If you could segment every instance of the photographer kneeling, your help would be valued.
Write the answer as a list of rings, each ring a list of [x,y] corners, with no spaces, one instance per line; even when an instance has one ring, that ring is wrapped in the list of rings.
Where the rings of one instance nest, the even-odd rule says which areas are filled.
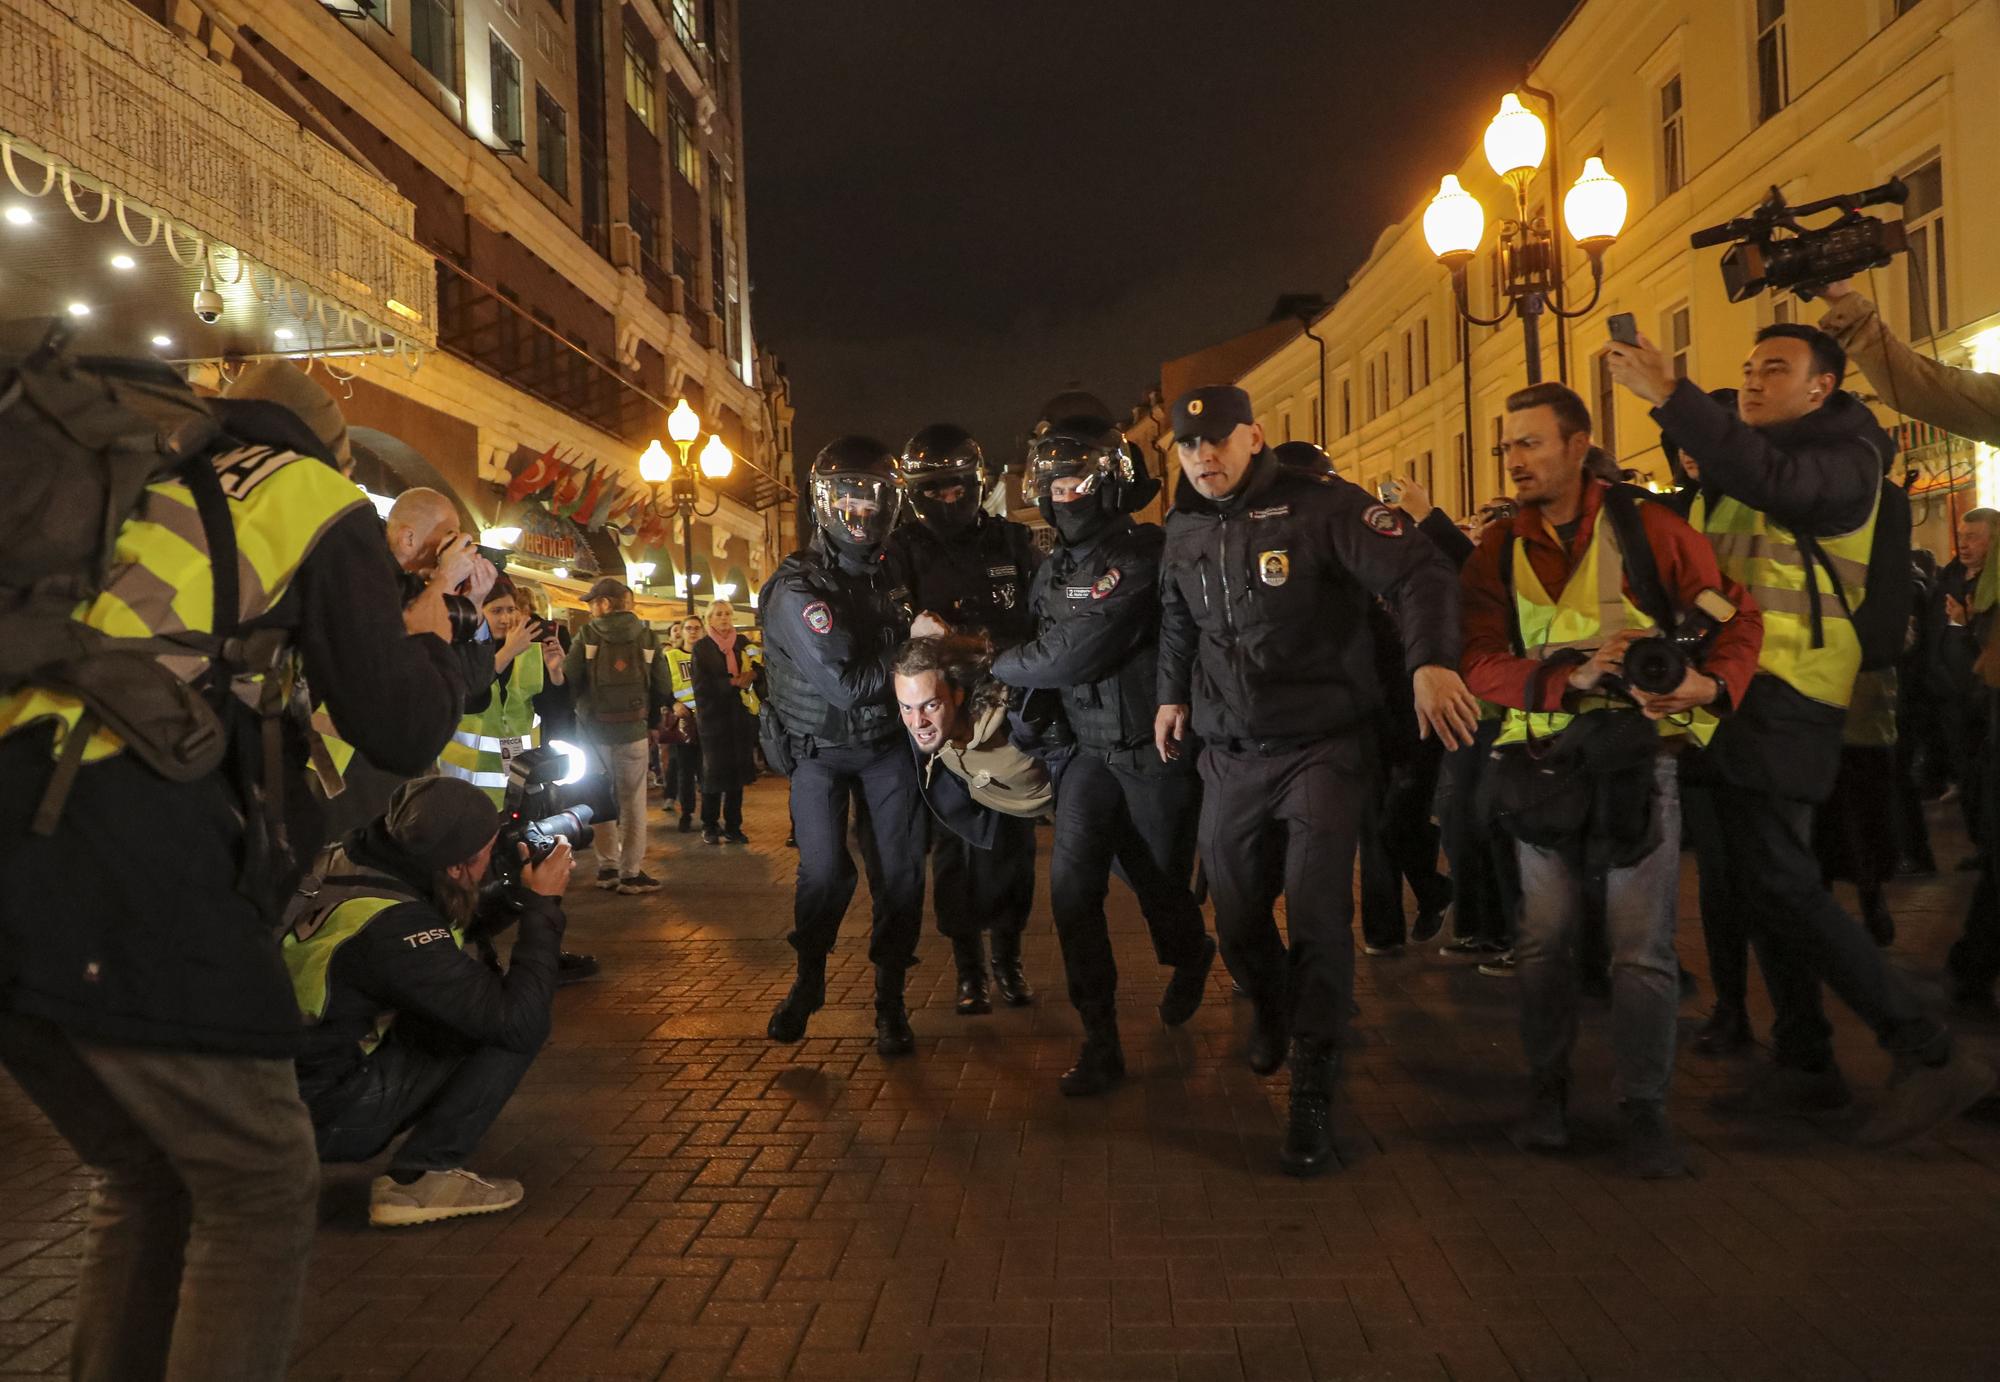
[[[1589,884],[1601,879],[1612,966],[1613,1036],[1630,1171],[1647,1179],[1679,1175],[1684,1166],[1664,1113],[1675,1050],[1679,971],[1674,944],[1680,844],[1679,793],[1674,750],[1694,706],[1722,711],[1740,701],[1755,671],[1763,621],[1740,585],[1725,579],[1702,536],[1665,507],[1585,474],[1592,420],[1580,397],[1560,384],[1541,384],[1508,397],[1502,453],[1521,508],[1512,521],[1491,523],[1462,571],[1464,680],[1477,697],[1508,708],[1485,785],[1499,825],[1517,838],[1522,900],[1515,951],[1522,988],[1522,1035],[1534,1087],[1529,1115],[1511,1134],[1525,1150],[1566,1148],[1571,1049],[1576,1038],[1579,967],[1574,954]]]
[[[483,898],[502,818],[484,792],[457,778],[428,778],[399,787],[385,815],[350,835],[337,853],[305,915],[294,922],[283,939],[283,955],[310,1032],[297,1062],[299,1090],[310,1111],[322,1162],[370,1160],[406,1129],[409,1133],[371,1189],[370,1221],[377,1226],[413,1225],[510,1208],[523,1198],[518,1181],[485,1179],[464,1166],[548,1037],[564,916],[560,903],[574,863],[569,841],[559,839],[540,862],[530,862],[526,843],[504,899]],[[463,948],[476,921],[494,919],[494,907],[520,926],[506,971]]]

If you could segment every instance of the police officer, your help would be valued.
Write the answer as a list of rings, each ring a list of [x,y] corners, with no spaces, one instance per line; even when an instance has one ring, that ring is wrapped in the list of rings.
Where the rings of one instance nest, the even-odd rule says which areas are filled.
[[[1058,688],[1077,747],[1060,778],[1051,865],[1051,900],[1071,999],[1086,1029],[1082,1050],[1059,1084],[1065,1095],[1098,1095],[1124,1076],[1124,1063],[1114,1015],[1117,975],[1103,906],[1115,861],[1138,896],[1159,962],[1175,970],[1158,1009],[1168,1026],[1185,1022],[1198,1006],[1215,951],[1189,887],[1201,788],[1190,758],[1162,761],[1150,743],[1156,706],[1161,528],[1129,517],[1156,496],[1159,485],[1098,406],[1093,412],[1060,417],[1045,425],[1030,446],[1026,488],[1058,536],[1057,546],[1032,588],[1035,640],[1000,653],[993,670],[999,680],[1024,688]]]
[[[942,422],[924,428],[909,439],[900,462],[902,485],[916,519],[897,528],[890,542],[891,559],[921,620],[917,633],[950,631],[982,633],[998,647],[1020,642],[1033,631],[1026,593],[1039,557],[1026,526],[984,513],[982,500],[995,478],[978,443],[964,428]],[[962,1016],[990,1012],[982,929],[991,932],[993,982],[1008,1006],[1025,1006],[1034,996],[1021,968],[1021,936],[1033,903],[1035,838],[1031,820],[1002,817],[991,850],[977,849],[951,831],[933,832],[933,893],[938,931],[951,941],[958,976],[956,1011]]]
[[[772,1041],[797,1042],[824,1000],[826,962],[858,876],[846,844],[849,797],[858,790],[872,822],[874,911],[869,957],[876,970],[876,1047],[884,1057],[907,1053],[915,1046],[904,1003],[904,981],[920,932],[926,823],[913,758],[905,747],[890,678],[890,661],[906,629],[905,593],[894,585],[884,549],[901,503],[893,453],[873,439],[848,435],[826,445],[810,470],[811,504],[817,531],[806,548],[787,557],[763,588],[757,604],[764,624],[771,727],[763,739],[773,767],[790,775],[792,816],[800,851],[791,942],[797,954],[797,979],[767,1024]]]
[[[1329,1099],[1352,993],[1352,891],[1358,827],[1372,772],[1368,725],[1381,700],[1365,617],[1369,593],[1384,597],[1398,613],[1421,733],[1437,732],[1449,747],[1471,739],[1478,707],[1458,676],[1458,598],[1452,566],[1407,521],[1349,482],[1285,467],[1270,453],[1245,392],[1227,386],[1195,389],[1175,402],[1171,422],[1183,478],[1166,528],[1156,745],[1163,760],[1181,754],[1190,723],[1204,742],[1199,764],[1205,787],[1199,834],[1226,960],[1257,1006],[1249,1062],[1260,1075],[1276,1070],[1292,1038],[1291,1114],[1280,1166],[1290,1174],[1313,1175],[1332,1159]],[[1289,955],[1267,908],[1281,868],[1289,921]]]

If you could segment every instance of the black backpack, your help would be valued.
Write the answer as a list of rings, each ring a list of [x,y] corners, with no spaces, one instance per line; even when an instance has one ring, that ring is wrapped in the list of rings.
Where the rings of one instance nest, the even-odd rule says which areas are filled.
[[[62,324],[45,319],[0,324],[0,496],[0,694],[35,686],[69,694],[84,703],[83,717],[67,740],[32,828],[51,834],[94,730],[108,727],[147,766],[173,782],[195,781],[220,767],[228,744],[218,705],[228,680],[211,669],[242,651],[233,642],[239,602],[235,532],[212,456],[223,433],[212,413],[178,374],[158,361],[73,355]],[[214,565],[214,616],[210,633],[172,632],[153,637],[119,637],[88,627],[71,616],[104,591],[122,524],[139,512],[146,487],[173,478],[188,484]]]

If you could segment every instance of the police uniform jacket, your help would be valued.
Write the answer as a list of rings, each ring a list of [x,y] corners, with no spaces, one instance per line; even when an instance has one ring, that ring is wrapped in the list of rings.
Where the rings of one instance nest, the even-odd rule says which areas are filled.
[[[1000,652],[992,674],[1005,684],[1031,689],[1058,688],[1069,727],[1080,747],[1100,754],[1150,745],[1156,708],[1160,609],[1160,564],[1166,536],[1160,527],[1123,516],[1084,543],[1059,546],[1037,574],[1029,604],[1038,629],[1032,641]]]
[[[796,746],[815,748],[882,745],[903,733],[894,700],[890,663],[909,626],[907,596],[886,559],[878,555],[863,572],[840,567],[825,535],[817,533],[808,547],[787,557],[760,592],[758,607],[763,626],[768,692],[765,713],[776,715],[780,731]]]
[[[297,1060],[301,1096],[313,1110],[315,1124],[323,1123],[340,1105],[340,1085],[364,1066],[388,1018],[447,1031],[464,1041],[522,1053],[537,1051],[548,1037],[564,921],[559,899],[523,892],[510,963],[504,974],[462,946],[450,923],[430,899],[430,871],[389,837],[380,820],[347,837],[321,884],[322,902],[346,895],[387,897],[395,900],[337,948],[324,970],[324,1009],[306,1030],[305,1045]],[[295,926],[309,933],[315,914],[307,913]]]
[[[935,611],[956,629],[981,631],[1002,647],[1030,638],[1035,630],[1027,595],[1040,557],[1026,525],[982,514],[971,530],[948,538],[922,520],[904,523],[890,536],[889,555],[898,583],[907,588],[912,612]]]
[[[1160,704],[1193,704],[1193,731],[1219,747],[1312,740],[1362,730],[1382,701],[1365,618],[1371,592],[1392,605],[1403,634],[1406,671],[1425,665],[1458,666],[1459,607],[1452,565],[1407,520],[1349,481],[1286,467],[1267,449],[1254,458],[1243,486],[1229,500],[1210,502],[1183,479],[1166,526],[1158,687]]]

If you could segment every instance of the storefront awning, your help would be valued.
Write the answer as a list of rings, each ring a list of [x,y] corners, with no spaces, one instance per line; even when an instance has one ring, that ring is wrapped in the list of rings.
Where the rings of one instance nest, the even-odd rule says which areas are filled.
[[[394,186],[324,142],[161,25],[122,0],[7,0],[0,11],[0,196],[8,210],[0,235],[7,261],[10,314],[67,316],[83,349],[193,359],[266,355],[388,353],[413,366],[436,340],[435,259],[414,240],[414,209]],[[193,299],[199,291],[213,292],[214,322],[198,320]]]

